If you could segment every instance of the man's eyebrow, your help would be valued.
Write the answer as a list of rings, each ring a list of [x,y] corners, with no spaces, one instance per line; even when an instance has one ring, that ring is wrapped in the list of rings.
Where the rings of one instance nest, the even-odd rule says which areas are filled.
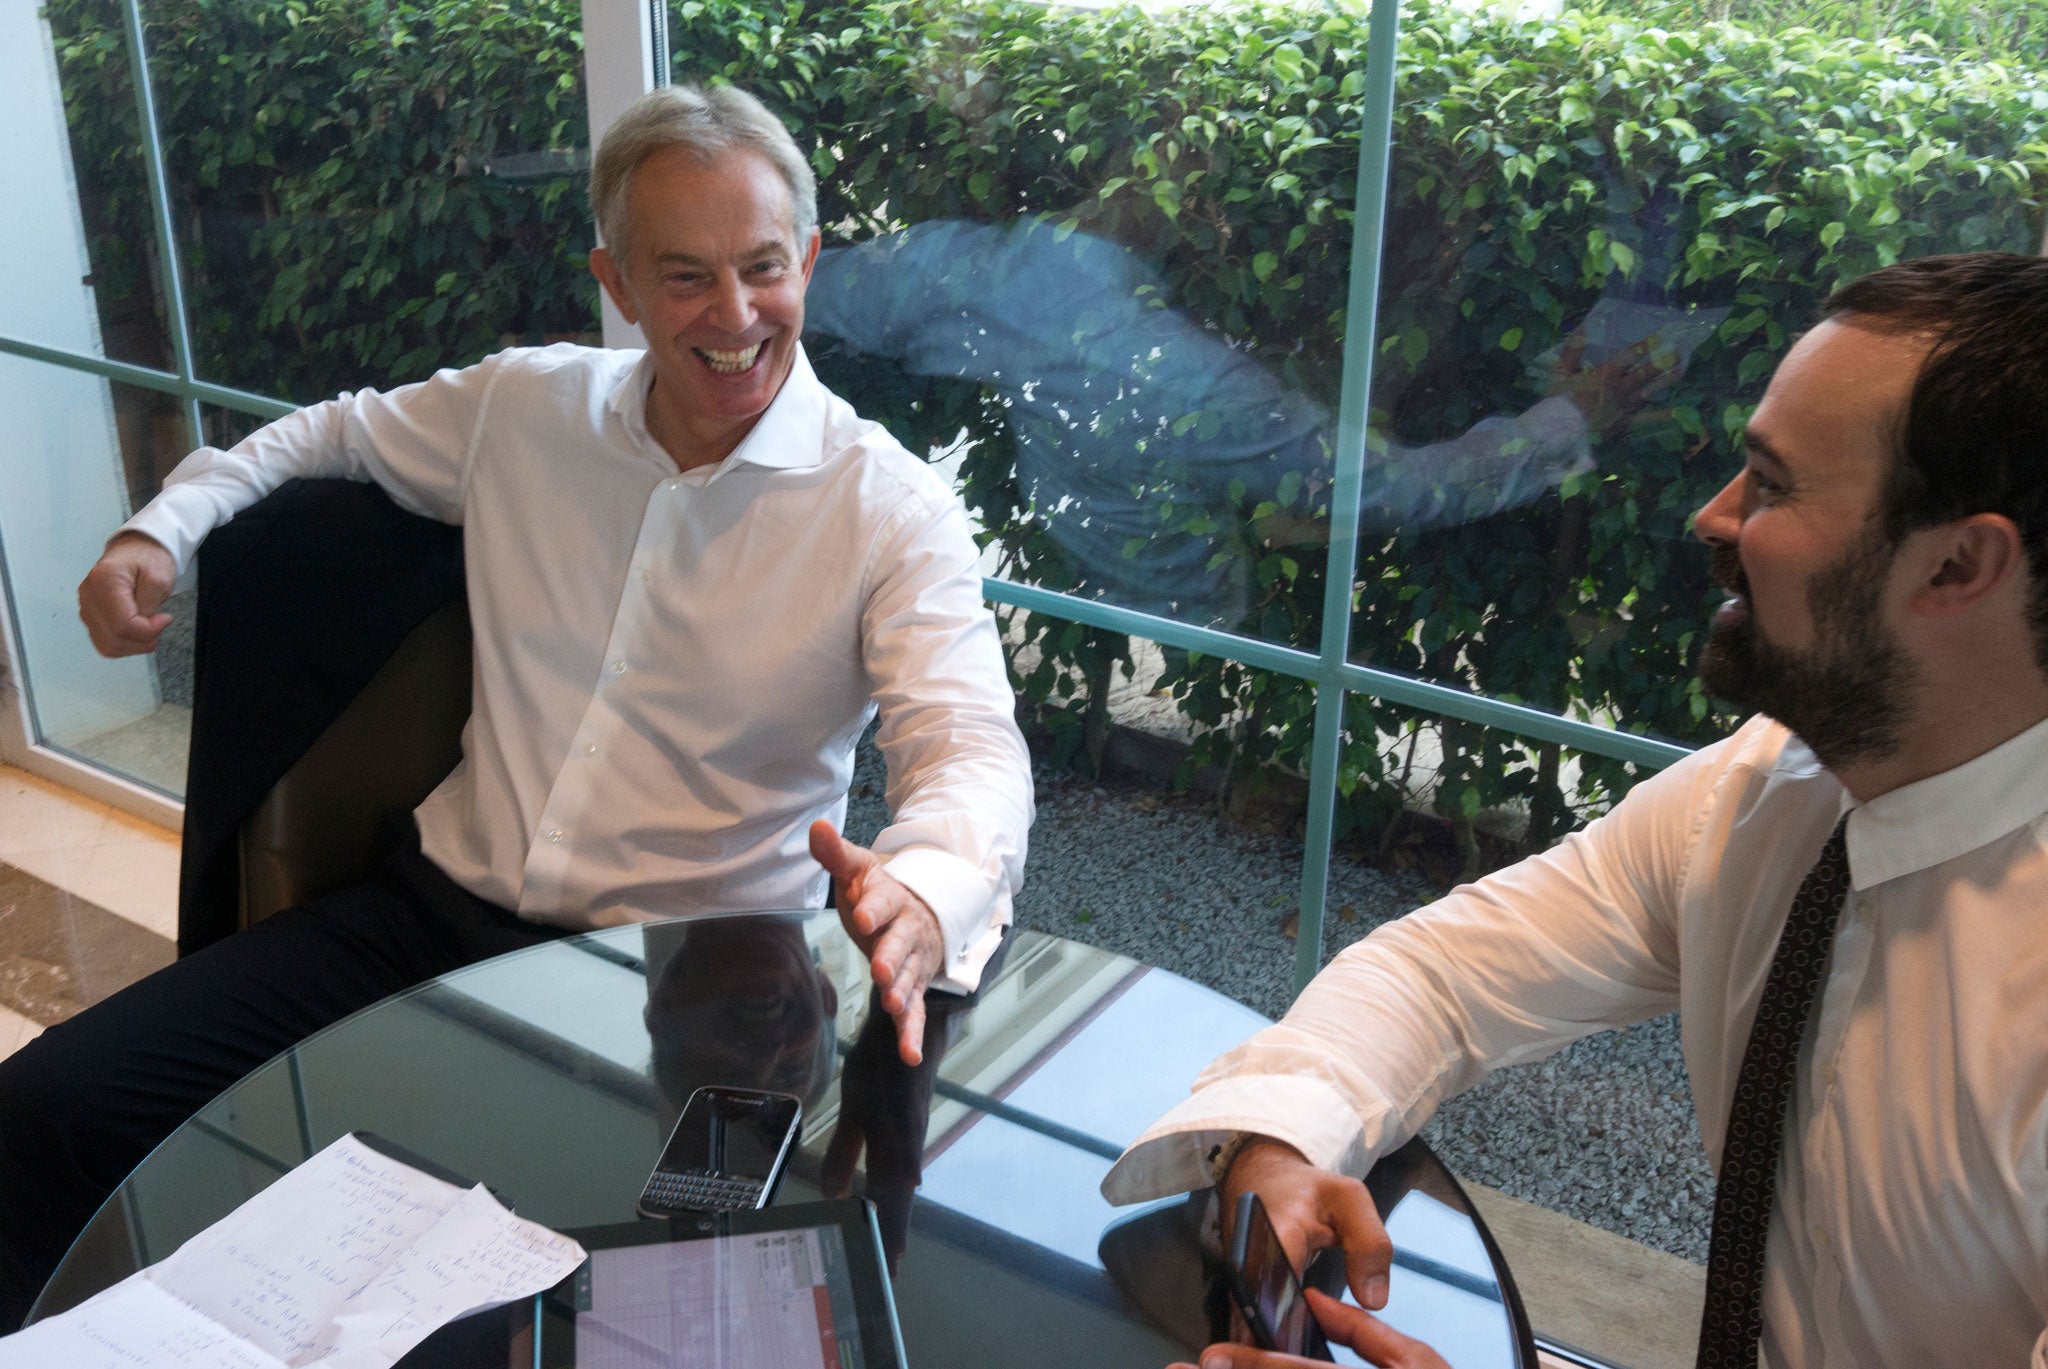
[[[770,238],[755,244],[742,254],[745,260],[757,260],[771,256],[790,256],[790,245],[782,239]],[[657,264],[702,266],[707,264],[705,259],[683,252],[670,250],[656,253],[654,260]]]
[[[1751,456],[1782,471],[1789,469],[1788,465],[1783,456],[1770,442],[1767,438],[1752,428],[1745,428],[1743,436],[1744,447]]]

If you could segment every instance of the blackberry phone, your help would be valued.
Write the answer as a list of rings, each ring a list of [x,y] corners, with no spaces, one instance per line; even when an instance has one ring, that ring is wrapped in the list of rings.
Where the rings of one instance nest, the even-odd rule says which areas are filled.
[[[635,1207],[642,1216],[661,1219],[680,1214],[758,1210],[769,1205],[797,1134],[802,1113],[801,1100],[787,1094],[724,1086],[705,1086],[691,1094]]]

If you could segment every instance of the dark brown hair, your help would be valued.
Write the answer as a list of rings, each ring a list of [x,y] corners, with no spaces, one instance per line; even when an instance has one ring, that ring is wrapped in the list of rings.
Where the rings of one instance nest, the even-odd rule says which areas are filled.
[[[2012,519],[2025,545],[2031,582],[2029,615],[2037,662],[2048,670],[2048,258],[1986,252],[1924,258],[1881,269],[1836,290],[1822,306],[1822,317],[1892,332],[1925,334],[1933,344],[1918,373],[1896,438],[1882,512],[1885,532],[1894,543],[1911,531],[1990,511]]]

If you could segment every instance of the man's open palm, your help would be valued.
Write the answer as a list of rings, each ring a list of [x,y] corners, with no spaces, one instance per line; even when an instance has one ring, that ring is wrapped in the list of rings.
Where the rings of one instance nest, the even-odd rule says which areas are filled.
[[[868,848],[846,841],[829,822],[821,819],[810,827],[809,842],[812,855],[833,878],[836,903],[844,928],[870,959],[872,977],[897,1028],[899,1056],[913,1067],[921,1061],[925,1014],[922,995],[944,962],[943,938],[936,915],[921,898],[886,872],[880,859]]]

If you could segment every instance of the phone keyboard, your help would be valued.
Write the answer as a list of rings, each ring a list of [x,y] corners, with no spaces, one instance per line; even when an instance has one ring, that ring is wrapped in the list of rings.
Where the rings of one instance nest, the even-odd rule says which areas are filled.
[[[682,1172],[658,1170],[649,1180],[641,1200],[643,1206],[688,1211],[753,1210],[759,1206],[763,1185],[756,1180],[697,1171]]]

